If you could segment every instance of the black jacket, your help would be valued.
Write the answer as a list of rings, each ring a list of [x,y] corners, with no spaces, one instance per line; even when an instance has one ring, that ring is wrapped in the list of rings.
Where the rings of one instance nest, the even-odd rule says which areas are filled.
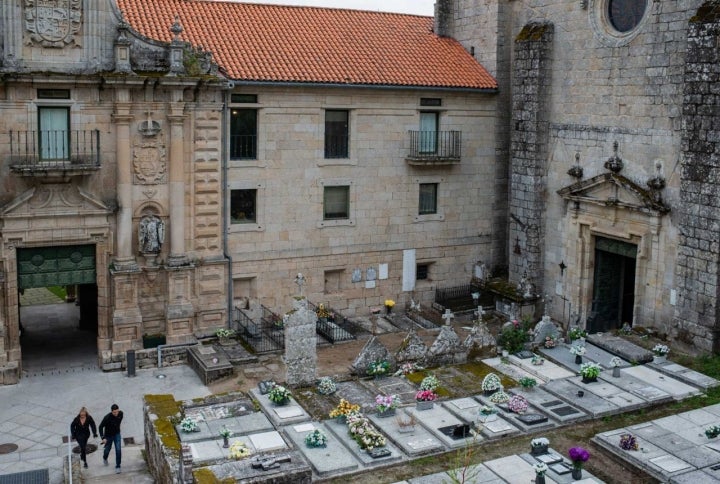
[[[121,422],[123,418],[123,412],[120,410],[116,418],[112,413],[108,413],[103,419],[99,427],[100,437],[103,439],[107,438],[111,438],[120,433],[120,428]]]
[[[71,436],[77,440],[81,439],[88,440],[92,429],[92,434],[97,438],[97,432],[96,425],[93,419],[90,415],[87,415],[84,425],[80,423],[80,417],[77,415],[71,424]]]

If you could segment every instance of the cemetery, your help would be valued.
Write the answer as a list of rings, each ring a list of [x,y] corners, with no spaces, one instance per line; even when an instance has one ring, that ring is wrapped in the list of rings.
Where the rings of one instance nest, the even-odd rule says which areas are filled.
[[[163,406],[146,400],[145,411],[147,451],[159,480],[176,479],[182,482],[219,482],[225,479],[247,482],[297,482],[328,481],[341,476],[357,476],[429,456],[468,452],[510,438],[526,438],[527,451],[434,475],[416,476],[406,481],[411,483],[440,482],[456,472],[471,473],[475,482],[603,482],[573,460],[567,449],[554,448],[544,434],[580,423],[690,398],[719,385],[718,381],[679,364],[653,356],[651,351],[611,334],[586,335],[582,330],[565,332],[546,315],[537,322],[509,320],[493,335],[485,321],[486,309],[455,314],[446,307],[431,340],[406,321],[414,321],[399,311],[378,312],[369,323],[371,332],[344,374],[320,374],[317,353],[318,306],[309,305],[304,298],[294,298],[293,308],[283,320],[285,373],[269,375],[248,391],[233,391],[198,400],[176,402],[170,395]],[[659,480],[683,482],[720,471],[720,447],[703,431],[711,425],[720,425],[720,404],[681,415],[601,433],[592,438],[593,444]],[[402,318],[403,337],[392,347],[383,343],[380,333]],[[225,365],[227,360],[211,356],[217,345],[201,345],[192,350],[200,359]],[[637,451],[621,448],[619,438],[631,439],[640,443]],[[594,378],[582,377],[589,371]]]

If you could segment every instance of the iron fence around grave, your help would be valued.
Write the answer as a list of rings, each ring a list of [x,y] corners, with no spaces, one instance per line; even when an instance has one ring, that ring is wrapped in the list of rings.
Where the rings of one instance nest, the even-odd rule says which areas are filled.
[[[233,322],[238,335],[256,353],[283,352],[285,347],[285,333],[282,318],[274,313],[263,305],[260,305],[260,314],[256,321],[244,310],[236,306],[234,309]]]
[[[348,341],[356,339],[354,335],[355,332],[353,324],[339,313],[330,308],[326,308],[330,316],[326,318],[318,318],[316,329],[317,334],[318,334],[331,343],[335,343],[344,341]],[[318,307],[308,300],[308,309],[315,311],[317,313]]]
[[[480,297],[479,304],[486,306],[492,306],[492,296],[483,294],[479,286],[472,284],[447,288],[437,288],[435,292],[435,300],[432,307],[442,312],[447,308],[454,312],[467,311],[476,309],[477,305],[472,296],[473,293],[480,293]],[[491,298],[489,304],[486,300],[488,296]]]

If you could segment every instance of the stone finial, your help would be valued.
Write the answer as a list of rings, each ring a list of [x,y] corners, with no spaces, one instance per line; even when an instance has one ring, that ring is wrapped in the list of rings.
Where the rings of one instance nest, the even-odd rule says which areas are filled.
[[[605,162],[604,167],[614,173],[619,173],[623,169],[624,165],[623,161],[618,155],[618,142],[614,140],[613,147],[614,154]]]
[[[180,35],[183,31],[184,30],[179,20],[179,16],[175,15],[174,22],[169,29],[169,31],[173,34],[174,38],[172,42],[179,41],[179,37]]]
[[[133,73],[130,60],[130,51],[131,43],[127,35],[130,26],[123,20],[121,20],[117,27],[118,34],[114,44],[115,58],[115,73],[131,74]]]
[[[580,153],[576,151],[575,158],[575,165],[570,168],[567,172],[568,175],[577,179],[581,179],[584,173],[583,169],[580,165]]]

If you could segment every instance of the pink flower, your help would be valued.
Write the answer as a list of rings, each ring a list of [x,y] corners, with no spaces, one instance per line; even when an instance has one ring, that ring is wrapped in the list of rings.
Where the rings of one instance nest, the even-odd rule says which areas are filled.
[[[421,401],[433,401],[437,399],[437,394],[436,394],[431,390],[422,390],[417,392],[415,396],[416,400]]]

